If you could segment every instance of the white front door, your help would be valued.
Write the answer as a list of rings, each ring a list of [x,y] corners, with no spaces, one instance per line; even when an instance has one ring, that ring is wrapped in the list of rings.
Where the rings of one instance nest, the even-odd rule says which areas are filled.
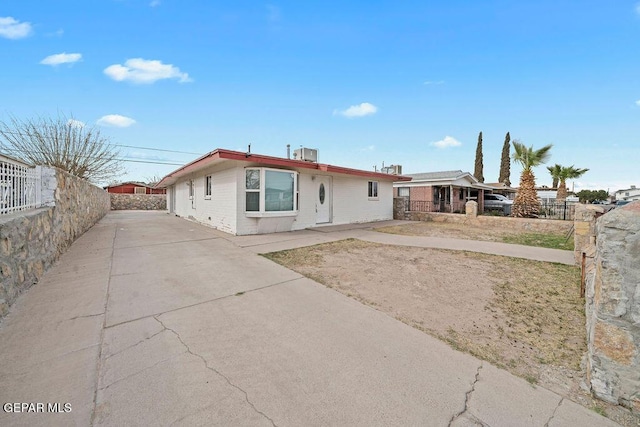
[[[316,183],[316,223],[318,224],[331,222],[331,202],[332,198],[331,177],[317,176],[315,181]]]

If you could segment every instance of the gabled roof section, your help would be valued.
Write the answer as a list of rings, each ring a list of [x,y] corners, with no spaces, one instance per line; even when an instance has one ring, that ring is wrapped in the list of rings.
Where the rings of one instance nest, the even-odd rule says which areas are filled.
[[[246,152],[240,152],[218,148],[179,168],[164,177],[156,186],[162,188],[173,184],[181,177],[205,168],[209,166],[227,161],[237,161],[250,163],[268,167],[284,167],[316,170],[329,173],[356,176],[377,180],[398,181],[411,181],[410,177],[367,171],[305,161],[263,155]]]
[[[467,174],[461,170],[455,170],[451,171],[444,171],[410,174],[404,175],[411,177],[414,181],[421,180],[431,180],[444,179],[451,180],[459,178]]]
[[[444,171],[410,174],[404,176],[412,178],[410,186],[443,186],[450,185],[487,190],[493,190],[493,188],[485,184],[479,182],[471,173],[460,170],[453,170],[451,171]]]

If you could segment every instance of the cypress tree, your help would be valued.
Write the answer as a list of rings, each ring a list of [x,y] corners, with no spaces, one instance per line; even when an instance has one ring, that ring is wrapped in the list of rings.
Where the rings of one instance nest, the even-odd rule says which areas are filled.
[[[476,179],[480,182],[484,182],[483,169],[483,164],[482,141],[482,132],[480,132],[478,138],[475,161],[475,168],[474,175]]]
[[[500,168],[499,182],[511,186],[510,177],[510,132],[506,132],[505,141],[503,146],[502,153]]]

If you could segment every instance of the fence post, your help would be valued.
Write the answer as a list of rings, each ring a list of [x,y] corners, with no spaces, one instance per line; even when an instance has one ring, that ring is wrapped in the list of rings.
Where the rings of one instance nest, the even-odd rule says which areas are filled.
[[[34,185],[35,197],[35,208],[40,208],[42,205],[42,166],[38,165],[35,168],[35,181]]]
[[[567,203],[565,199],[564,203],[564,207],[563,220],[566,220],[567,207]]]

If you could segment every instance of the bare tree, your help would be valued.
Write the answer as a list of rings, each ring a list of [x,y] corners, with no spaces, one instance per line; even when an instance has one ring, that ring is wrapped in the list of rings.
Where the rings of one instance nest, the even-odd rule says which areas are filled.
[[[78,177],[94,182],[106,182],[121,175],[123,171],[122,163],[119,157],[119,152],[109,139],[101,135],[98,128],[86,126],[77,120],[60,115],[56,118],[47,118],[41,117],[26,119],[20,119],[12,115],[7,120],[0,120],[0,149],[6,151],[15,156],[37,165],[46,165],[56,167],[66,171]]]

